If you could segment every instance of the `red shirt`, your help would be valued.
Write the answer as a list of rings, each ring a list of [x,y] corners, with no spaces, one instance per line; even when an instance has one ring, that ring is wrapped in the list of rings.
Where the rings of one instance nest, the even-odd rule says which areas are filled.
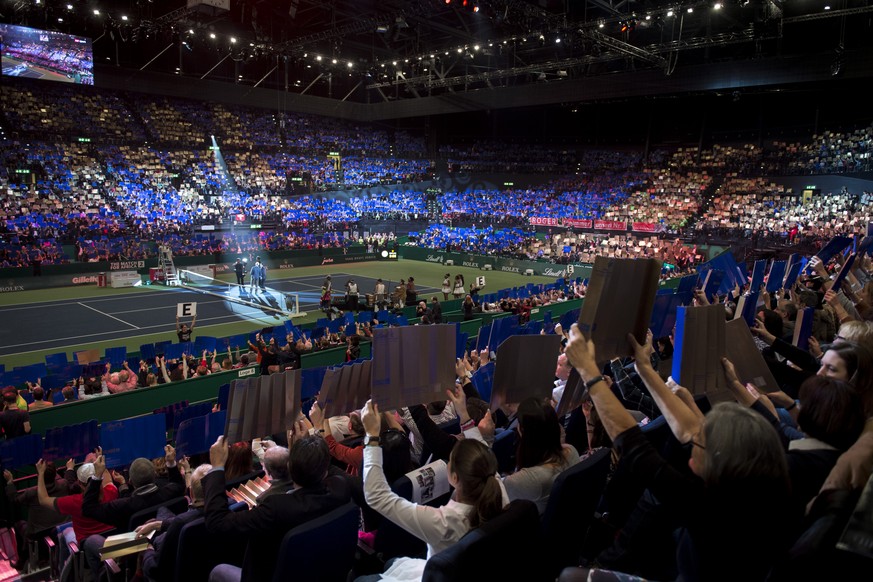
[[[78,542],[82,541],[89,536],[100,533],[112,528],[113,527],[82,515],[83,493],[60,497],[55,499],[55,505],[58,512],[64,515],[70,515],[72,519],[72,526]],[[106,503],[114,500],[118,498],[118,490],[114,484],[110,484],[102,488],[102,498],[101,503]]]

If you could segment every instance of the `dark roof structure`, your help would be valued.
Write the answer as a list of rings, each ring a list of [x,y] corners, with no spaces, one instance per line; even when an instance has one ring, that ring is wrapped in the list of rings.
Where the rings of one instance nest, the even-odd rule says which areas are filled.
[[[768,90],[826,82],[835,78],[865,79],[873,75],[872,6],[865,0],[719,0],[285,0],[3,0],[1,21],[92,37],[97,77],[110,67],[210,80],[324,98],[347,104],[389,105],[369,118],[398,118],[456,111],[477,111],[529,105],[607,101],[652,95],[734,91],[753,87]]]

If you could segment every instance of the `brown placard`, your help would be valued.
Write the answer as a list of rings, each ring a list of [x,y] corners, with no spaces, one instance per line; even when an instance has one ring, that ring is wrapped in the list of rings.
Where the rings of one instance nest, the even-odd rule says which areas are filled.
[[[554,334],[546,335],[512,335],[501,343],[497,351],[490,406],[492,411],[506,404],[518,403],[532,396],[545,399],[550,397],[554,386],[555,368],[557,359],[560,353],[561,341],[560,337]]]
[[[761,392],[773,392],[781,390],[777,382],[756,344],[748,326],[743,319],[735,319],[726,323],[725,330],[726,357],[733,363],[739,380],[744,384],[751,383]]]
[[[732,394],[728,390],[722,360],[727,354],[726,350],[725,311],[723,304],[693,307],[682,307],[678,308],[672,374],[674,381],[688,389],[693,395],[706,395],[710,402],[734,401]]]
[[[99,362],[101,358],[99,350],[95,349],[89,349],[91,350],[86,350],[75,352],[75,359],[78,364],[83,365],[89,364],[95,362]]]
[[[614,259],[598,256],[595,260],[587,290],[578,320],[579,329],[586,338],[594,341],[598,363],[602,365],[614,358],[632,356],[633,352],[627,340],[627,333],[633,333],[639,343],[644,343],[650,322],[662,266],[662,262],[654,259]]]
[[[374,330],[371,367],[372,389],[372,399],[384,412],[406,406],[446,399],[446,390],[455,385],[456,326],[452,324],[398,327]]]

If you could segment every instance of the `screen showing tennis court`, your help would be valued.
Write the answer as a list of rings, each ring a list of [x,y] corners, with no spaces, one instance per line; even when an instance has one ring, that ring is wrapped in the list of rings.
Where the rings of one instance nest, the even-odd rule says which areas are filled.
[[[2,75],[93,85],[93,57],[91,39],[57,32],[4,24],[0,24],[0,51],[2,51]]]

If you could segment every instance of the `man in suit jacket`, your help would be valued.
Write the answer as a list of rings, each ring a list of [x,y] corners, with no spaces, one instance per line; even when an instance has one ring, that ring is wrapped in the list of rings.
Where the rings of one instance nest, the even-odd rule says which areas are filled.
[[[153,462],[144,458],[135,459],[129,469],[129,481],[134,490],[130,495],[107,503],[100,503],[100,490],[102,486],[102,477],[105,470],[105,457],[100,453],[94,463],[94,473],[83,496],[82,511],[84,516],[115,527],[121,532],[127,532],[130,519],[135,513],[148,508],[162,505],[171,500],[183,496],[185,491],[185,479],[177,468],[175,449],[168,444],[165,448],[165,458],[169,482],[161,487],[155,484],[156,474]],[[93,573],[99,572],[101,563],[100,554],[105,540],[102,536],[94,535],[86,539],[84,546],[85,556]]]
[[[272,580],[282,539],[289,530],[310,520],[326,514],[350,500],[350,492],[343,478],[327,477],[330,460],[329,450],[323,439],[317,436],[299,436],[291,447],[289,457],[289,472],[295,488],[287,493],[270,495],[249,511],[230,513],[225,492],[224,468],[229,449],[222,435],[210,449],[210,461],[213,468],[203,479],[206,504],[206,524],[208,532],[218,534],[232,534],[244,537],[248,542],[242,569],[228,564],[219,564],[210,575],[210,582],[259,582]]]
[[[153,549],[146,550],[142,555],[142,570],[147,579],[156,581],[172,579],[174,573],[176,561],[181,558],[177,553],[181,531],[183,527],[204,515],[204,496],[202,484],[202,479],[212,467],[208,464],[204,464],[197,467],[190,475],[190,490],[191,502],[187,511],[178,515],[163,518],[159,512],[157,519],[138,527],[136,531],[139,536],[146,536],[154,530],[155,536],[152,541]],[[180,460],[180,465],[186,462]]]

